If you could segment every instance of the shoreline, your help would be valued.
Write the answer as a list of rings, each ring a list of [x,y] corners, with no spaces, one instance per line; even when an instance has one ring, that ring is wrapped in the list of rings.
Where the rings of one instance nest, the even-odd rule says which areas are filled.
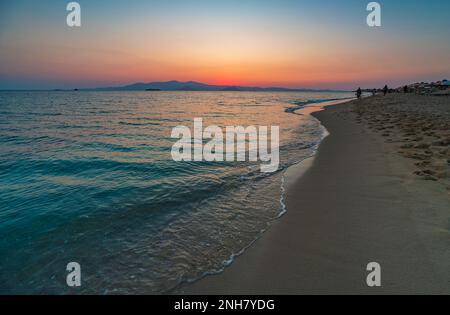
[[[321,142],[330,135],[327,129],[321,124],[320,120],[313,116],[312,113],[323,111],[329,106],[334,106],[347,103],[356,99],[354,98],[344,98],[342,99],[329,99],[308,101],[304,102],[304,105],[299,105],[286,109],[286,112],[297,115],[309,115],[318,122],[323,131],[322,138],[317,146],[316,152],[312,155],[288,167],[282,171],[279,202],[281,210],[279,214],[268,223],[268,227],[263,231],[250,243],[239,251],[231,255],[228,259],[223,262],[223,268],[219,270],[212,270],[205,273],[197,279],[191,279],[184,281],[174,288],[167,291],[168,292],[175,292],[182,291],[184,287],[189,286],[203,280],[205,278],[220,275],[233,265],[234,261],[240,256],[245,255],[246,251],[252,247],[262,236],[270,230],[271,226],[283,217],[288,211],[286,204],[286,192],[292,184],[307,172],[307,170],[313,166],[314,160]]]
[[[221,274],[206,277],[181,289],[179,293],[196,294],[357,294],[450,293],[450,274],[448,266],[450,225],[447,230],[443,225],[447,214],[448,198],[439,183],[417,179],[411,172],[411,162],[393,152],[393,147],[380,135],[367,129],[357,118],[352,109],[356,102],[371,102],[371,98],[328,107],[313,114],[330,131],[330,136],[323,140],[315,157],[307,161],[312,167],[294,166],[286,183],[286,200],[288,212],[281,218],[252,246]],[[368,288],[365,282],[367,264],[374,261],[379,262],[383,272],[382,288]],[[439,213],[440,222],[423,214],[423,208],[426,212]]]
[[[322,139],[321,139],[316,151],[315,154],[295,164],[288,167],[284,172],[283,178],[284,182],[284,191],[286,191],[298,180],[313,166],[315,158],[322,143],[330,134],[327,128],[322,123],[314,114],[323,111],[327,109],[327,107],[333,106],[344,105],[351,102],[355,100],[355,98],[350,98],[346,99],[338,99],[330,100],[323,102],[313,102],[303,107],[295,109],[292,113],[297,115],[297,111],[302,112],[307,112],[311,116],[318,121],[323,131]],[[288,209],[284,212],[287,213]]]

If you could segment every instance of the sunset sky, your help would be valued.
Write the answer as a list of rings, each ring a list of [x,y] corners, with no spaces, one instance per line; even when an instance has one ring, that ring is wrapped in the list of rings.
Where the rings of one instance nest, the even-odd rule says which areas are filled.
[[[66,6],[69,1],[59,0],[26,1],[22,0],[6,1],[0,1],[0,89],[38,89],[104,87],[140,82],[174,80],[187,81],[191,80],[214,84],[352,89],[358,86],[368,87],[389,84],[394,86],[414,81],[450,79],[450,1],[399,0],[379,1],[382,6],[382,28],[369,28],[366,23],[368,0],[267,1],[263,0],[165,0],[157,1],[145,0],[110,1],[104,0],[81,0],[82,24],[81,28],[69,28],[66,23]]]

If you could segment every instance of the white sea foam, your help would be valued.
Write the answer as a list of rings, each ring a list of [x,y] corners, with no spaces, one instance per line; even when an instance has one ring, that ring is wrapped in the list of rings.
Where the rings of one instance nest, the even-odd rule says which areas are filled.
[[[313,145],[313,149],[312,154],[305,157],[292,165],[289,166],[282,170],[280,189],[280,195],[279,200],[280,210],[277,216],[267,223],[267,227],[259,232],[256,238],[238,252],[231,254],[229,258],[223,261],[220,268],[213,270],[207,271],[200,276],[192,279],[188,279],[180,283],[193,283],[211,275],[215,275],[220,274],[226,270],[230,266],[231,266],[236,258],[242,255],[262,237],[264,233],[268,231],[271,225],[289,212],[286,203],[287,177],[290,171],[297,167],[304,168],[299,174],[294,174],[296,179],[303,175],[307,168],[311,166],[311,164],[305,166],[304,163],[308,160],[312,159],[316,154],[320,144],[329,134],[328,130],[315,118],[314,119],[319,123],[319,127],[321,131],[321,135],[319,141]],[[323,108],[316,105],[320,102],[322,106],[330,105],[334,105],[347,102],[350,100],[348,99],[332,99],[334,100],[314,101],[310,103],[319,109]],[[302,113],[295,113],[295,111],[306,107],[308,105],[302,105],[301,108],[287,112],[302,115]]]

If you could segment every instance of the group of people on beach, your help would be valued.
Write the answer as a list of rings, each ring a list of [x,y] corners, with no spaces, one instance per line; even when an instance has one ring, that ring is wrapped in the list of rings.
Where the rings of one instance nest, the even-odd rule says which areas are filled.
[[[386,95],[389,91],[389,89],[387,85],[386,84],[382,90],[381,90],[383,94],[383,96],[387,96]],[[359,87],[356,92],[356,95],[358,99],[360,99],[362,95],[362,89]],[[375,96],[377,92],[378,91],[374,88],[372,91],[372,95]]]

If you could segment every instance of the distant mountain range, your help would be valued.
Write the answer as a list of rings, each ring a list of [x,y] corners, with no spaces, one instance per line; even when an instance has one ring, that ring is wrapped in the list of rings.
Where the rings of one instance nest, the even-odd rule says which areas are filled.
[[[198,82],[190,81],[187,82],[171,81],[165,82],[136,83],[129,85],[117,87],[97,88],[89,90],[104,91],[232,91],[269,92],[288,92],[303,91],[301,92],[310,91],[335,91],[333,90],[298,89],[274,87],[253,87],[239,86],[217,85],[210,85]]]

